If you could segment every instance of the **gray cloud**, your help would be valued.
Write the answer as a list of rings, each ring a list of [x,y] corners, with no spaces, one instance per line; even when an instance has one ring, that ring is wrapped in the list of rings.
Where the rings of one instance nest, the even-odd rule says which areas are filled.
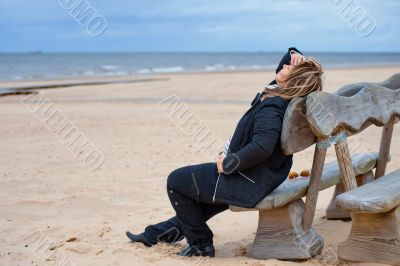
[[[145,50],[238,50],[242,51],[281,50],[289,45],[300,44],[304,50],[325,51],[360,51],[396,51],[400,36],[399,23],[400,2],[394,0],[378,1],[369,0],[356,2],[370,15],[376,19],[377,25],[375,31],[367,37],[360,36],[354,29],[327,0],[289,0],[285,1],[269,0],[251,0],[247,1],[237,0],[224,1],[220,0],[172,0],[168,1],[156,0],[121,0],[113,2],[102,0],[90,0],[89,2],[108,20],[109,26],[104,34],[98,38],[93,39],[59,6],[57,0],[38,1],[18,0],[0,1],[0,35],[3,39],[0,51],[37,49],[55,51],[69,47],[69,49],[89,51],[128,50],[138,51]]]

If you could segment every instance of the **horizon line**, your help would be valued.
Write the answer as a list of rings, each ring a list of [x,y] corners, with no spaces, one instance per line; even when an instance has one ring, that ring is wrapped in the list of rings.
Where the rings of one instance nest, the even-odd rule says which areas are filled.
[[[273,51],[239,51],[241,50],[233,51],[44,51],[40,50],[24,51],[0,51],[0,54],[58,54],[62,53],[67,54],[72,54],[87,53],[91,54],[108,53],[144,53],[142,54],[149,53],[177,53],[175,54],[183,53],[181,54],[188,53],[196,53],[200,54],[205,53],[253,53],[251,54],[258,53],[281,53],[287,50]],[[400,51],[358,51],[360,50],[354,51],[322,51],[302,50],[302,52],[309,53],[341,53],[364,54],[369,53],[380,54],[400,54]]]

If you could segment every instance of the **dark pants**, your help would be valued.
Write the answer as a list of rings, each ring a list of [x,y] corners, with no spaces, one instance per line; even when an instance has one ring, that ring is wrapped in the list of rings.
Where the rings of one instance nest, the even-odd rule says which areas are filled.
[[[175,170],[168,176],[167,185],[167,192],[172,205],[177,215],[168,220],[154,225],[147,226],[144,233],[147,238],[152,242],[156,243],[160,241],[162,242],[171,243],[178,241],[185,237],[190,245],[195,245],[198,249],[213,244],[213,233],[205,222],[215,215],[228,209],[228,205],[223,203],[213,202],[213,195],[218,176],[217,168],[215,163],[205,163],[197,165],[183,167]]]

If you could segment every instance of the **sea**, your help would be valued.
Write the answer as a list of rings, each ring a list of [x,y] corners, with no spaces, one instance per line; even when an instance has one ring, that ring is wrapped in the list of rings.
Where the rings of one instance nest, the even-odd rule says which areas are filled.
[[[283,52],[215,52],[211,53],[189,52],[123,53],[53,53],[33,52],[31,53],[0,53],[0,81],[36,80],[66,78],[71,77],[121,76],[130,75],[145,75],[157,73],[203,72],[236,71],[267,70],[275,69],[283,55]],[[400,53],[316,53],[310,52],[304,54],[316,58],[324,67],[333,68],[385,66],[400,65]]]

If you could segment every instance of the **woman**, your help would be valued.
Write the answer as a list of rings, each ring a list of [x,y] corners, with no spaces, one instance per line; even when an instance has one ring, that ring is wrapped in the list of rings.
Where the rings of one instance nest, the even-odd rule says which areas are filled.
[[[306,58],[293,46],[282,59],[276,71],[275,79],[266,87],[262,93],[258,93],[248,110],[239,121],[230,142],[226,146],[225,153],[220,154],[216,163],[207,163],[183,167],[175,170],[168,175],[167,186],[167,192],[172,205],[176,212],[175,216],[166,221],[146,227],[144,232],[140,234],[125,233],[132,242],[140,242],[147,246],[152,246],[159,242],[172,243],[182,240],[185,236],[189,245],[177,254],[181,256],[215,256],[215,250],[213,244],[213,233],[205,222],[215,215],[228,209],[232,205],[248,208],[254,207],[257,203],[281,184],[286,178],[292,165],[292,155],[283,155],[280,144],[280,136],[284,114],[291,99],[298,96],[305,96],[311,92],[321,90],[322,82],[320,77],[323,73],[321,65],[311,58]]]

